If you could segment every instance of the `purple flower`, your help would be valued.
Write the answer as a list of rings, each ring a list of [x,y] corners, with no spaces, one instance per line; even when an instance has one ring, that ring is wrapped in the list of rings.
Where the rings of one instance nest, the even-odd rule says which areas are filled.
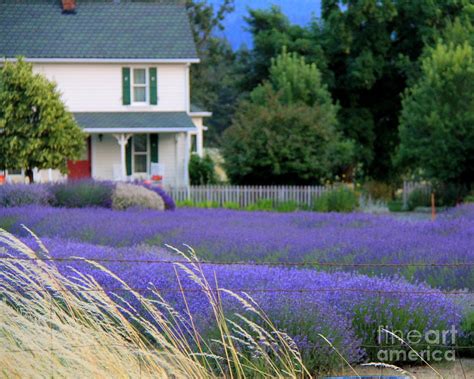
[[[165,210],[173,211],[176,209],[176,205],[172,197],[162,188],[158,186],[155,186],[147,183],[141,182],[140,184],[146,188],[158,194],[162,199],[165,205]]]
[[[350,214],[323,214],[308,212],[299,212],[288,214],[265,212],[252,212],[217,209],[178,209],[174,212],[159,212],[151,210],[131,210],[120,212],[107,209],[57,209],[45,207],[0,208],[0,224],[21,235],[25,235],[19,224],[25,224],[41,236],[55,237],[96,244],[114,246],[133,246],[139,244],[158,246],[169,244],[179,247],[184,243],[193,247],[202,259],[223,262],[242,262],[307,263],[311,267],[332,271],[359,272],[370,276],[403,277],[413,283],[424,282],[435,288],[452,289],[474,289],[474,278],[472,274],[472,264],[474,260],[474,206],[465,206],[442,215],[434,222],[427,220],[406,220],[388,216],[356,213]],[[386,264],[386,266],[369,266],[373,264]],[[313,263],[318,261],[322,266],[318,266]],[[333,263],[337,266],[323,266]]]
[[[52,196],[49,190],[48,186],[37,184],[27,185],[29,184],[14,184],[16,185],[7,184],[5,185],[0,185],[0,207],[12,207],[28,205],[48,205],[52,200]]]

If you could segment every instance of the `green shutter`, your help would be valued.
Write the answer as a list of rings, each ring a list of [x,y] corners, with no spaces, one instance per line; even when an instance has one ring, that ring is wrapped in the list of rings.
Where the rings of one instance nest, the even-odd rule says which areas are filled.
[[[149,69],[149,73],[150,87],[149,85],[150,91],[150,104],[153,105],[157,105],[158,98],[157,93],[157,68],[153,67]]]
[[[150,155],[151,163],[158,163],[159,161],[159,145],[158,147],[159,139],[159,135],[157,134],[150,134],[150,143],[151,153]]]
[[[132,149],[133,137],[130,137],[126,146],[126,168],[127,176],[131,176],[132,174]]]
[[[131,95],[130,91],[131,87],[130,78],[130,68],[126,67],[122,67],[122,86],[123,94],[122,92],[123,105],[130,105],[131,103]]]

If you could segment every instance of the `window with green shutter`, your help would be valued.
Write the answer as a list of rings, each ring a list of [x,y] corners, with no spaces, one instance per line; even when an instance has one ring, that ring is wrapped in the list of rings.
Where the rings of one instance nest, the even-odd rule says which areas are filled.
[[[131,93],[130,88],[131,90],[130,73],[130,68],[126,67],[122,67],[122,95],[123,105],[130,105],[131,103]]]
[[[157,105],[158,100],[157,85],[157,67],[153,67],[149,69],[149,78],[150,84],[149,82],[150,96],[150,104],[153,105]]]
[[[151,148],[150,157],[151,163],[159,163],[159,145],[158,147],[159,141],[159,135],[155,133],[151,134],[150,135],[150,150]]]
[[[132,149],[133,137],[130,137],[126,146],[126,170],[127,176],[131,176],[132,174]]]

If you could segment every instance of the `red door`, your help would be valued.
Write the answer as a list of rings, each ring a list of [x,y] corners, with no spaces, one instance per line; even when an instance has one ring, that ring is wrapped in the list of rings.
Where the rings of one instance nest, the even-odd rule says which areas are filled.
[[[69,170],[68,179],[82,179],[91,177],[91,140],[89,136],[86,141],[86,150],[80,160],[74,161],[68,161],[68,172]]]

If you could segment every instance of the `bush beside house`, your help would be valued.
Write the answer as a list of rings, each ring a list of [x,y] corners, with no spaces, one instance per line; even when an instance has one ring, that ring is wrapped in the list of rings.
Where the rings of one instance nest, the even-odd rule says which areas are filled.
[[[136,207],[160,210],[164,210],[165,208],[163,199],[156,193],[144,187],[126,183],[118,183],[116,186],[112,196],[112,209],[123,210],[130,208]]]

